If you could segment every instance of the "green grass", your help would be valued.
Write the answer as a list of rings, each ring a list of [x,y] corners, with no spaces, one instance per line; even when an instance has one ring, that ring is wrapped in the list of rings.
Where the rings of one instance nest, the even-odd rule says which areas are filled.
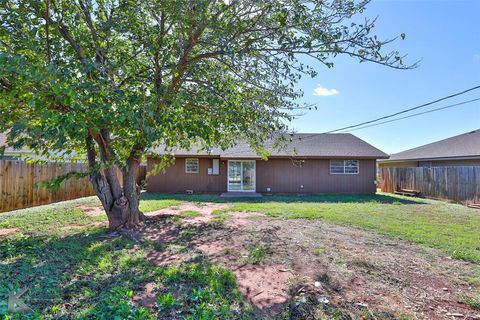
[[[149,212],[163,209],[171,206],[175,206],[180,204],[184,202],[179,199],[163,197],[160,197],[154,194],[142,194],[141,200],[140,203],[140,210],[143,212]]]
[[[0,244],[0,319],[163,319],[171,316],[182,319],[255,319],[251,306],[244,302],[236,285],[236,278],[232,271],[201,260],[176,267],[157,267],[145,258],[148,252],[153,249],[154,243],[133,241],[123,237],[108,238],[102,228],[86,228],[74,234],[39,234],[31,235],[21,234],[2,238]],[[34,312],[24,314],[9,313],[7,307],[8,293],[22,288],[28,289],[22,299]],[[141,292],[146,283],[155,283],[158,293],[155,306],[148,308],[140,307],[132,301],[135,293]]]
[[[247,257],[242,258],[242,263],[247,264],[258,264],[265,260],[267,254],[268,248],[265,244],[257,244],[253,245],[249,245],[251,246],[248,248],[249,252]]]
[[[236,285],[236,277],[231,271],[225,268],[205,263],[193,263],[181,265],[180,267],[171,267],[163,269],[159,277],[157,277],[157,283],[161,289],[159,298],[157,298],[157,302],[163,310],[174,310],[174,314],[182,313],[182,319],[255,319],[253,310],[250,305],[244,303],[240,293]]]
[[[359,197],[356,203],[350,195],[347,201],[341,201],[341,198],[327,196],[324,198],[318,197],[297,197],[298,201],[285,202],[278,199],[270,199],[263,202],[235,202],[227,211],[241,211],[260,212],[272,217],[285,218],[293,218],[318,219],[335,224],[357,226],[373,230],[382,234],[399,238],[440,249],[456,258],[474,262],[480,262],[480,212],[458,205],[438,201],[426,200],[412,201],[401,197],[391,196],[392,201],[386,201],[385,196],[379,196],[378,200],[374,197]],[[317,203],[312,198],[320,200]]]
[[[272,217],[292,219],[319,219],[330,223],[360,227],[375,231],[381,234],[406,240],[442,250],[453,257],[473,262],[480,262],[480,211],[460,205],[439,201],[411,198],[381,193],[374,195],[317,195],[295,196],[265,196],[261,198],[223,198],[213,195],[163,195],[147,194],[143,197],[148,201],[204,202],[228,203],[232,206],[225,210],[213,210],[220,223],[228,218],[227,212],[242,211],[263,213]]]
[[[107,219],[103,216],[87,216],[77,206],[94,206],[100,203],[93,197],[82,199],[0,214],[0,228],[19,228],[21,233],[0,238],[0,318],[7,313],[6,301],[9,292],[22,288],[28,288],[23,300],[35,311],[25,315],[8,315],[15,319],[115,319],[152,319],[174,317],[185,319],[233,319],[254,318],[252,308],[243,301],[236,286],[234,273],[201,260],[176,267],[157,267],[144,258],[156,245],[147,241],[136,242],[122,237],[112,238],[105,237],[106,228],[92,227],[90,223]],[[446,251],[454,257],[479,263],[480,259],[480,211],[438,201],[410,199],[382,194],[374,196],[268,196],[261,198],[226,199],[215,196],[187,195],[159,195],[143,194],[141,208],[145,212],[179,205],[186,202],[201,203],[206,201],[228,203],[228,210],[214,210],[215,219],[221,222],[230,217],[228,211],[253,211],[280,218],[292,218],[319,219],[332,223],[366,228],[382,234],[423,244]],[[144,308],[133,304],[133,294],[142,290],[145,283],[156,283],[158,296],[154,308]],[[268,249],[251,246],[247,263],[261,263]],[[181,238],[196,237],[192,230],[183,230]],[[464,301],[472,306],[478,307],[478,296]],[[186,217],[196,216],[197,212],[184,213]],[[314,252],[319,255],[323,252],[319,246]],[[61,228],[75,224],[75,229]],[[165,223],[179,223],[173,220]]]
[[[201,213],[199,211],[191,210],[185,210],[180,213],[180,215],[182,218],[189,219],[201,216]]]
[[[27,314],[11,314],[12,319],[51,319],[64,317],[73,318],[102,318],[106,319],[121,318],[149,318],[150,312],[143,308],[134,306],[132,302],[132,290],[160,273],[144,258],[146,251],[131,241],[124,238],[106,239],[102,237],[103,230],[96,228],[90,228],[76,234],[63,236],[55,235],[19,235],[2,239],[0,246],[0,316],[7,313],[6,301],[9,292],[23,288],[29,289],[22,298],[34,312]]]
[[[42,206],[19,210],[4,213],[0,213],[0,228],[17,228],[24,232],[58,232],[60,228],[69,225],[77,225],[79,226],[91,224],[93,222],[106,220],[106,216],[87,216],[82,210],[76,207],[83,205],[86,206],[97,206],[101,204],[96,197],[89,197],[76,200],[68,201]]]

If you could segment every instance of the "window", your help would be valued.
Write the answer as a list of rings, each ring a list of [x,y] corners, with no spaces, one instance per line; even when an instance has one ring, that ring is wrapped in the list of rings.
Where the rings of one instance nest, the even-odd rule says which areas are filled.
[[[331,160],[330,163],[330,174],[358,174],[359,170],[359,161],[357,160]]]
[[[219,159],[212,159],[212,174],[215,175],[219,175]]]
[[[199,173],[199,159],[195,158],[188,158],[186,159],[185,160],[185,172],[188,173]]]

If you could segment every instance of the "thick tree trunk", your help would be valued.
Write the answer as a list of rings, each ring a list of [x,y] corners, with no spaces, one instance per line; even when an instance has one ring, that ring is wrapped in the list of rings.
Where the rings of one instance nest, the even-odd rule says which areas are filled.
[[[121,184],[117,174],[119,170],[117,166],[111,166],[102,170],[97,169],[96,154],[92,137],[88,136],[86,141],[88,158],[90,167],[93,169],[90,179],[94,189],[107,215],[109,223],[109,229],[116,230],[123,228],[135,228],[146,217],[139,211],[140,191],[136,184],[136,174],[141,161],[141,157],[135,154],[138,150],[132,153],[123,171],[123,187]]]
[[[137,189],[135,178],[135,173],[124,172],[124,185],[122,194],[118,198],[112,197],[107,180],[102,174],[96,174],[92,175],[91,179],[94,189],[104,208],[108,218],[110,230],[115,230],[123,228],[133,228],[139,225],[144,219],[144,215],[139,209],[139,193]]]

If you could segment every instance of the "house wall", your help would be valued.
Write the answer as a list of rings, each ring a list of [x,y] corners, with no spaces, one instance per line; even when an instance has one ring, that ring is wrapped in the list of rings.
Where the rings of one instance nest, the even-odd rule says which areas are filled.
[[[301,167],[294,165],[291,159],[272,159],[268,161],[257,161],[257,192],[267,192],[267,188],[270,187],[272,193],[374,193],[376,190],[375,180],[376,168],[375,160],[359,160],[359,174],[330,174],[330,160],[326,159],[306,159]]]
[[[173,165],[155,175],[148,175],[152,170],[153,166],[160,163],[160,160],[156,158],[147,158],[147,192],[160,193],[183,193],[187,190],[194,190],[195,193],[218,193],[227,191],[227,160],[220,160],[219,175],[208,175],[208,168],[212,167],[212,158],[199,158],[199,173],[185,173],[185,158],[177,157]],[[190,158],[197,158],[195,157],[187,157]]]
[[[359,174],[335,175],[329,173],[330,159],[306,159],[301,167],[295,166],[290,158],[275,158],[267,161],[256,160],[256,192],[267,193],[267,188],[271,188],[271,193],[374,193],[376,189],[375,181],[376,165],[375,160],[360,160]],[[228,160],[220,159],[220,170],[219,175],[208,175],[207,171],[212,165],[212,158],[199,158],[199,173],[185,173],[185,158],[176,158],[175,164],[156,175],[147,177],[147,191],[162,193],[182,193],[186,190],[192,190],[196,193],[218,193],[227,191],[227,170]],[[147,172],[150,172],[153,166],[159,163],[159,159],[148,158],[147,165]]]
[[[432,166],[436,167],[443,166],[480,166],[480,159],[475,159],[477,160],[448,160],[436,161],[432,161]]]
[[[378,164],[379,168],[388,167],[417,167],[418,163],[415,161],[410,161],[406,162],[379,162]]]

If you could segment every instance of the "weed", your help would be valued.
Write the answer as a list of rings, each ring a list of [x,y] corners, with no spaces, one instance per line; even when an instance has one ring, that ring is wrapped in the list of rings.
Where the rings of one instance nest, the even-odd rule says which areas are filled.
[[[318,247],[314,249],[313,252],[316,256],[320,256],[326,252],[326,251],[325,247]]]
[[[182,318],[189,319],[233,319],[242,318],[252,312],[251,307],[244,304],[241,295],[236,286],[236,277],[231,271],[223,267],[211,265],[205,262],[186,264],[176,267],[170,267],[163,270],[157,281],[160,287],[169,292],[175,291],[180,300],[172,300],[174,297],[161,298],[171,302],[175,301],[177,306],[183,314]]]
[[[476,296],[478,297],[466,297],[463,299],[463,303],[464,303],[470,307],[471,308],[475,310],[480,310],[480,296]]]
[[[219,209],[215,209],[212,211],[212,215],[215,217],[208,222],[213,224],[218,223],[222,223],[229,219],[230,218],[229,214],[224,211],[224,210]]]
[[[165,294],[161,294],[157,296],[156,300],[156,304],[159,309],[163,311],[167,311],[172,309],[176,307],[179,303],[173,296],[170,292]]]
[[[182,211],[180,214],[181,217],[187,219],[195,218],[201,216],[201,213],[199,211],[191,210],[184,210],[186,211]]]
[[[266,245],[262,244],[255,244],[257,245],[252,245],[248,247],[249,252],[248,256],[241,259],[241,262],[245,264],[258,264],[264,261],[266,257],[268,249]]]

